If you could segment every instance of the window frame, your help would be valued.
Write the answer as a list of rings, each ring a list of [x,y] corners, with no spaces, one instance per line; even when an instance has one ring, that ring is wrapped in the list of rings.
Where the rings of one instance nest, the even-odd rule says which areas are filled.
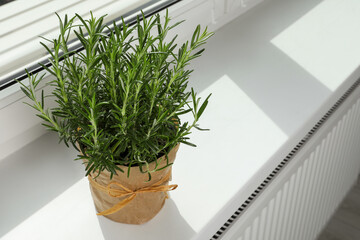
[[[125,23],[131,25],[135,23],[138,16],[142,19],[141,11],[143,11],[145,18],[149,17],[166,9],[182,1],[182,0],[165,0],[157,2],[151,1],[141,5],[141,6],[130,11],[123,15],[117,17],[111,21],[106,23],[111,30],[113,27],[112,25],[114,21],[119,26],[124,18]],[[36,74],[43,71],[45,69],[41,65],[48,67],[52,66],[49,59],[51,55],[47,54],[46,56],[42,57],[31,62],[25,65],[21,68],[18,68],[7,74],[0,76],[0,93],[7,88],[16,84],[16,80],[21,81],[27,79],[27,74],[25,68],[31,74]],[[71,43],[71,51],[78,52],[84,50],[84,49],[79,40],[76,40]]]

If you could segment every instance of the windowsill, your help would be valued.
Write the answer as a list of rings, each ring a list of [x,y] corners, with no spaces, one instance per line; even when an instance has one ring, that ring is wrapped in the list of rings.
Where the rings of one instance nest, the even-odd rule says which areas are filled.
[[[213,95],[200,123],[202,127],[212,129],[208,132],[194,132],[191,140],[199,146],[192,148],[181,145],[173,169],[172,182],[178,184],[179,188],[170,193],[171,197],[157,216],[148,223],[140,226],[126,225],[112,222],[105,218],[96,216],[86,178],[82,178],[83,173],[79,162],[69,164],[77,153],[57,144],[56,136],[47,134],[2,161],[10,164],[9,157],[23,162],[24,172],[13,168],[14,173],[0,174],[1,189],[5,188],[4,202],[21,208],[8,209],[7,216],[21,215],[26,206],[34,209],[28,211],[27,218],[4,236],[4,239],[19,239],[32,236],[42,239],[95,239],[147,239],[209,239],[296,144],[359,76],[359,59],[353,58],[353,54],[359,56],[360,33],[353,31],[346,31],[341,27],[360,22],[360,17],[346,10],[359,8],[360,4],[355,1],[344,3],[340,11],[332,1],[302,1],[268,0],[258,7],[217,31],[206,47],[205,55],[197,61],[191,84],[205,98],[211,91]],[[41,207],[34,194],[41,196],[44,192],[46,200]],[[294,41],[298,35],[306,36],[307,41]],[[352,54],[345,59],[343,55],[349,48]],[[343,39],[355,39],[344,46]],[[16,173],[21,173],[18,178],[9,183]],[[40,164],[29,164],[30,158]],[[341,32],[342,36],[333,36],[336,31]],[[30,199],[24,198],[25,189]],[[336,13],[338,18],[328,18]],[[322,44],[323,39],[328,39],[327,44]],[[332,23],[330,29],[327,19]],[[315,30],[321,28],[321,34]],[[321,55],[328,49],[327,55]]]

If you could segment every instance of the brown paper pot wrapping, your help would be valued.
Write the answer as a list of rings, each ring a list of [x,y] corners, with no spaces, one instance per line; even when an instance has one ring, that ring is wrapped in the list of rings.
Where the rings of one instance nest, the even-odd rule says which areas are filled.
[[[114,221],[129,224],[142,224],[150,220],[160,211],[164,204],[167,194],[166,192],[146,192],[142,193],[137,193],[135,197],[127,204],[117,212],[104,216]],[[151,181],[147,182],[148,178],[148,175],[140,172],[139,167],[131,167],[130,173],[130,177],[128,178],[126,173],[118,172],[118,175],[114,175],[110,181],[110,172],[104,170],[94,181],[101,185],[106,187],[111,182],[117,182],[129,189],[134,191],[142,188],[151,186],[160,181],[171,171],[171,167],[168,167],[160,171],[155,172],[151,174]],[[90,188],[96,209],[99,212],[109,209],[127,197],[111,197],[108,193],[93,186],[90,181]],[[175,159],[179,144],[172,149],[168,155],[169,161],[172,163]],[[166,165],[166,160],[164,155],[158,168],[160,168]],[[154,169],[155,166],[155,162],[150,163],[150,169]],[[160,185],[168,185],[168,181],[167,181]],[[121,189],[121,188],[117,186],[113,187]]]

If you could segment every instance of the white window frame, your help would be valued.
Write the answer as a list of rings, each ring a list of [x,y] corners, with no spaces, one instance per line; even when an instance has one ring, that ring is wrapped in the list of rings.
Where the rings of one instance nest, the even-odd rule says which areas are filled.
[[[62,1],[40,0],[28,1],[18,0],[0,7],[0,91],[10,85],[14,84],[13,78],[21,80],[26,78],[25,68],[32,72],[41,70],[42,68],[38,63],[40,62],[44,64],[49,63],[48,58],[50,57],[46,50],[39,43],[40,41],[51,47],[49,43],[38,36],[49,39],[58,38],[59,29],[58,19],[55,12],[63,19],[66,14],[70,19],[77,13],[85,19],[90,18],[90,10],[95,17],[105,16],[104,23],[111,23],[114,21],[120,21],[122,16],[127,23],[133,22],[140,11],[140,8],[144,10],[145,15],[151,15],[155,11],[159,11],[163,8],[180,1],[178,0],[164,0],[160,1],[152,0],[106,0],[102,1],[92,0],[66,0]],[[75,49],[81,47],[80,41],[75,41],[73,45]],[[79,24],[80,20],[76,20],[74,24]],[[69,38],[75,38],[74,33]]]

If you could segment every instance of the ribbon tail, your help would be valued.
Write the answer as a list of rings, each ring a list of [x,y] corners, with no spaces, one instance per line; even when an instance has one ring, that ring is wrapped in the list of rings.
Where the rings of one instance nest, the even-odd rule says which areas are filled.
[[[135,193],[131,195],[127,198],[121,201],[112,207],[99,213],[96,214],[98,215],[108,215],[114,213],[118,211],[124,207],[135,198],[136,194]]]

